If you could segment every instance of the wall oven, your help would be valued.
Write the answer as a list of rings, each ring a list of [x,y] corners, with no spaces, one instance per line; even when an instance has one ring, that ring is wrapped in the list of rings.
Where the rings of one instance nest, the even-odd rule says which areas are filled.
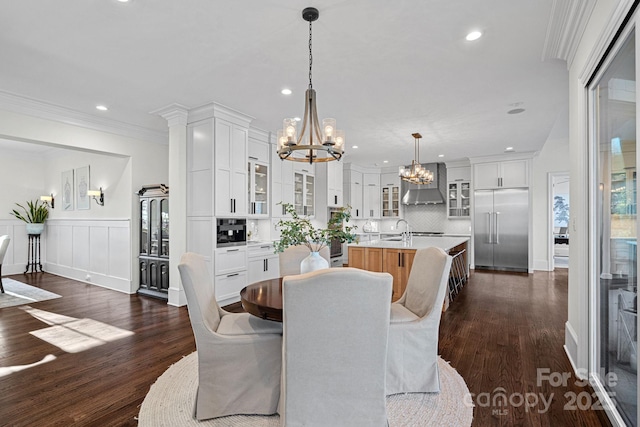
[[[224,247],[246,245],[246,219],[228,218],[230,219],[220,218],[217,221],[217,248]]]

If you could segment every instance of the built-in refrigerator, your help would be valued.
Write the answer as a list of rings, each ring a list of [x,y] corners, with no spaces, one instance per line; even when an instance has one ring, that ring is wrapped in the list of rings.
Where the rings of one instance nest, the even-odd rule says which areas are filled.
[[[498,189],[496,190],[476,190],[474,194],[474,250],[475,268],[516,271],[528,271],[528,225],[529,221],[528,196],[528,189]]]

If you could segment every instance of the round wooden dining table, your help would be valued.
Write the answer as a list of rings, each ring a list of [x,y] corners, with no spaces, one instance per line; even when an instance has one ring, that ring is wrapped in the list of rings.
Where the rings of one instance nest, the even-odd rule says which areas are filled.
[[[240,295],[242,305],[245,311],[260,318],[280,322],[282,322],[282,283],[283,277],[270,279],[254,283],[247,286],[241,290]]]

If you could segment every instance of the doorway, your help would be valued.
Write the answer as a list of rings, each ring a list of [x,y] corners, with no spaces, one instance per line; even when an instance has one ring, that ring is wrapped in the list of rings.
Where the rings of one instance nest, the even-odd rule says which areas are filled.
[[[550,236],[550,246],[549,257],[551,269],[560,268],[569,268],[570,218],[569,179],[569,172],[549,173],[550,192],[549,190],[550,200],[549,204],[550,208],[550,228],[549,232]]]

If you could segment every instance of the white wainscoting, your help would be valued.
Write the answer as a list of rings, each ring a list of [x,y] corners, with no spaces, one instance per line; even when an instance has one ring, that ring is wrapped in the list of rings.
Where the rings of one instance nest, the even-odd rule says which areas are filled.
[[[26,226],[24,222],[17,220],[0,220],[0,235],[9,235],[11,240],[4,258],[2,262],[2,274],[5,275],[24,273],[28,260],[28,239],[26,231]]]
[[[131,239],[130,222],[127,218],[122,220],[48,220],[43,238],[46,242],[46,256],[42,256],[45,271],[111,289],[131,294],[137,291],[132,289],[131,256]]]

